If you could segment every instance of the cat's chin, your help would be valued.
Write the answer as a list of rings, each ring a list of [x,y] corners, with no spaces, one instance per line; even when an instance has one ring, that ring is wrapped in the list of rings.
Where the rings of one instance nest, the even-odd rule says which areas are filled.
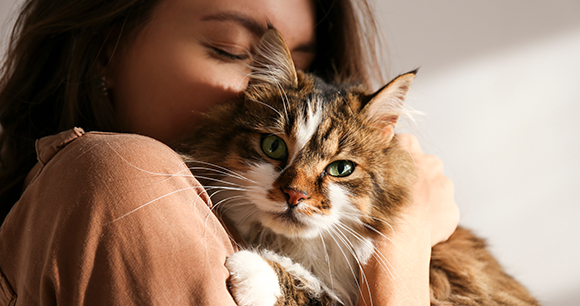
[[[308,239],[319,237],[321,231],[320,227],[306,224],[290,214],[282,213],[284,214],[269,214],[261,219],[260,221],[264,227],[276,234],[295,239],[297,238]]]

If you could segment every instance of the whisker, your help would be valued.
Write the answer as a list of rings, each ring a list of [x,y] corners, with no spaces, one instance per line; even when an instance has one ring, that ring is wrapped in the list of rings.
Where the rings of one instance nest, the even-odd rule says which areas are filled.
[[[332,272],[329,255],[328,252],[324,238],[322,235],[322,233],[319,233],[319,236],[321,239],[325,256],[325,260],[328,264],[329,273],[330,281],[331,282],[330,286],[334,291],[334,283],[333,279]]]
[[[373,251],[373,256],[377,258],[381,267],[385,270],[392,279],[400,279],[399,275],[392,267],[387,257],[378,250],[373,244],[374,253]],[[353,235],[353,237],[362,241],[364,240],[364,237],[359,233],[342,222],[338,222],[337,226],[347,231]],[[364,270],[361,269],[361,275],[366,282],[366,275],[364,275]],[[362,267],[360,262],[355,255],[356,262]],[[367,288],[369,291],[369,296],[371,295],[370,288],[367,282]],[[349,241],[347,237],[344,238]],[[351,246],[353,245],[349,242]]]
[[[201,186],[188,186],[190,187],[183,188],[176,190],[175,190],[164,195],[156,198],[146,203],[141,205],[134,209],[124,214],[119,217],[114,219],[107,224],[111,224],[120,220],[147,206],[159,200],[182,191],[194,189],[203,189],[203,187]]]
[[[194,174],[194,176],[201,174],[216,174],[214,173],[220,174],[224,176],[229,176],[236,177],[231,174],[231,173],[223,171],[224,170],[210,168],[206,167],[191,167],[187,168]],[[206,172],[201,172],[197,173],[196,174],[197,170],[203,170]],[[238,177],[236,178],[242,179],[244,179],[240,177]]]
[[[339,249],[343,255],[355,280],[357,287],[361,286],[360,285],[357,275],[352,266],[348,257],[344,251],[343,249],[335,238],[334,235],[330,235],[330,236],[335,242]],[[336,228],[329,228],[330,232],[331,232],[337,235],[336,238],[338,238],[343,244],[343,245],[347,246],[347,244],[343,237],[340,236]]]
[[[390,223],[383,219],[376,217],[371,216],[367,216],[364,218],[369,218],[372,220],[378,221],[383,223],[387,225],[394,234],[396,232],[395,229]],[[350,213],[346,212],[342,212],[343,215],[348,216],[355,217],[351,219],[358,221],[359,219],[360,221],[361,216],[360,214]]]
[[[378,259],[380,264],[393,279],[397,278],[400,279],[400,277],[396,271],[389,268],[390,264],[390,263],[387,257],[374,246],[373,247],[374,251],[373,256],[374,256]],[[349,227],[344,224],[343,225],[340,221],[337,225],[348,231],[356,237],[354,238],[360,239],[364,239],[364,237]],[[385,238],[387,239],[393,243],[397,248],[402,249],[399,247],[387,237]],[[393,273],[397,274],[396,277]]]
[[[373,231],[384,238],[385,239],[390,242],[396,247],[400,250],[404,252],[407,256],[410,255],[390,238],[379,231],[373,227],[367,224],[365,224],[365,227]]]
[[[274,111],[280,116],[278,117],[282,117],[283,119],[283,116],[278,110],[271,106],[265,103],[255,99],[250,98],[249,100],[260,104],[264,106],[268,107]]]
[[[391,264],[386,256],[379,250],[375,248],[375,252],[373,254],[374,257],[378,260],[381,267],[391,278],[392,279],[400,279],[400,277],[398,273]]]
[[[238,196],[233,196],[225,198],[221,200],[213,205],[212,210],[215,208],[217,208],[221,204],[228,203],[226,202],[231,201],[240,198],[244,198],[244,196],[242,195],[236,195]]]
[[[338,233],[343,236],[344,240],[347,242],[346,245],[349,250],[353,255],[353,257],[358,265],[360,274],[365,284],[367,284],[367,289],[370,297],[371,295],[370,286],[369,286],[367,277],[362,268],[362,264],[356,255],[356,253],[354,249],[354,246],[346,236],[343,232],[338,229]],[[345,229],[352,233],[358,234],[341,222],[337,223],[337,225],[341,228]],[[361,295],[363,294],[358,278],[355,276],[356,281],[360,296]],[[363,238],[359,238],[355,235],[354,237],[360,239],[362,242]],[[371,300],[371,306],[372,306],[372,298]]]
[[[278,82],[276,82],[276,87],[277,87],[281,97],[283,103],[285,114],[286,115],[285,118],[287,120],[289,119],[287,107],[287,103],[289,103],[289,101],[285,91],[283,89],[280,83]]]
[[[207,176],[203,176],[199,175],[200,176],[196,176],[196,178],[203,180],[213,181],[214,182],[226,184],[232,186],[243,188],[246,187],[246,186],[232,182],[211,177]]]
[[[339,222],[336,223],[337,226],[349,232],[355,238],[362,242],[364,242],[366,238],[359,233],[354,230],[344,223],[339,221]]]
[[[242,198],[244,197],[240,195],[238,196],[234,196],[224,199],[213,205],[205,219],[205,228],[207,229],[208,228],[208,224],[210,217],[213,213],[215,208],[224,204],[230,201],[235,200],[235,198]],[[235,240],[233,236],[231,236],[229,232],[226,229],[226,235],[227,233],[229,239],[235,243],[238,248],[238,249],[242,249],[241,245]],[[209,231],[205,230],[204,233],[204,237],[206,242],[208,241],[207,236],[207,232]],[[236,203],[234,204],[228,204],[228,207],[234,207],[240,204]],[[222,210],[227,210],[227,208],[225,209],[219,209]],[[207,249],[207,244],[206,246],[206,251]],[[209,256],[209,253],[206,255]]]
[[[241,185],[226,186],[222,185],[204,185],[204,187],[208,190],[212,190],[219,189],[237,191],[249,191],[250,189],[245,186]]]
[[[192,177],[192,175],[187,169],[183,169],[175,173],[163,173],[150,171],[143,168],[135,165],[128,160],[121,154],[117,151],[111,143],[107,141],[108,142],[106,142],[110,149],[114,151],[117,156],[121,159],[128,165],[137,170],[148,174],[168,177],[164,180],[158,183],[161,183],[165,181],[174,177]],[[183,172],[189,172],[186,174],[179,174]]]
[[[257,184],[257,182],[248,178],[237,172],[227,168],[212,163],[191,159],[193,160],[187,160],[186,163],[199,163],[215,167],[228,173],[240,179],[251,182],[255,184]]]

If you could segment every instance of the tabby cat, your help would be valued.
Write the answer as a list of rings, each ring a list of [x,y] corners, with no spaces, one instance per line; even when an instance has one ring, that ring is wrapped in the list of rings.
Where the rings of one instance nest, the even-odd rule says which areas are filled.
[[[408,203],[414,178],[414,165],[408,153],[402,148],[394,134],[394,126],[404,111],[403,102],[416,72],[411,72],[398,77],[373,94],[367,94],[360,86],[333,86],[313,75],[295,70],[290,54],[279,33],[272,28],[262,38],[256,49],[250,83],[241,100],[216,107],[208,114],[190,139],[176,147],[211,196],[216,210],[235,226],[248,247],[227,258],[226,266],[231,273],[229,286],[238,305],[355,305],[360,291],[358,284],[359,266],[373,256],[381,256],[374,252],[373,240],[381,233],[388,233],[400,208]],[[525,289],[506,273],[485,248],[485,243],[465,229],[459,227],[448,241],[437,245],[432,249],[431,272],[431,305],[539,305]]]

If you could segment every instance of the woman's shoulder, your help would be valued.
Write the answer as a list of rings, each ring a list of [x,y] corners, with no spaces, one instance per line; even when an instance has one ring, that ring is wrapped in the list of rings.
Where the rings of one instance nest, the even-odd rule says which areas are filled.
[[[86,133],[81,130],[74,130],[37,141],[39,168],[26,188],[22,198],[34,202],[41,201],[76,203],[83,205],[87,203],[103,203],[98,205],[89,204],[90,208],[99,207],[110,210],[111,215],[121,215],[138,208],[149,202],[163,202],[158,199],[170,200],[175,203],[190,203],[199,199],[207,208],[209,201],[202,188],[177,153],[163,143],[149,137],[133,134],[93,132]]]
[[[86,132],[76,132],[74,139],[69,140],[69,137],[58,139],[56,141],[48,140],[49,144],[43,144],[43,138],[37,142],[37,151],[41,156],[41,152],[46,149],[53,150],[57,148],[68,154],[77,154],[105,161],[112,154],[116,156],[133,159],[158,157],[175,159],[179,159],[178,154],[165,144],[157,140],[150,137],[137,134],[104,132]]]
[[[34,185],[39,180],[45,185],[51,182],[58,181],[58,186],[87,189],[94,188],[100,189],[103,185],[115,190],[115,186],[132,189],[135,184],[148,182],[153,184],[171,177],[180,177],[184,179],[191,180],[191,184],[197,183],[177,153],[165,144],[149,137],[135,134],[95,132],[85,132],[81,129],[74,129],[38,140],[36,145],[39,163],[31,173],[28,186]]]
[[[94,171],[101,171],[106,170],[113,171],[125,168],[129,165],[146,168],[150,168],[159,166],[173,168],[181,170],[184,166],[178,154],[166,145],[152,138],[143,135],[124,133],[96,132],[85,132],[81,129],[77,128],[55,135],[43,138],[37,141],[36,148],[39,162],[45,167],[66,166],[70,169],[84,169]]]

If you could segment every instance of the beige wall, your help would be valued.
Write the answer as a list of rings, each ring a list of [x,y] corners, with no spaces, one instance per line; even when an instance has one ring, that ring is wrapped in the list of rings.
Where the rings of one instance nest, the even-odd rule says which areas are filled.
[[[549,306],[577,305],[580,300],[580,184],[580,28],[580,0],[498,0],[476,1],[454,0],[379,0],[378,10],[391,52],[391,75],[420,66],[420,70],[413,88],[410,103],[426,115],[419,117],[418,127],[408,129],[418,134],[426,150],[443,158],[447,173],[456,183],[456,198],[462,210],[462,223],[487,237],[494,252],[506,267]]]
[[[13,16],[12,12],[16,9],[16,2],[20,3],[19,0],[0,0],[0,56],[4,54],[5,45],[7,40],[6,38],[9,32],[13,20],[12,16]]]

